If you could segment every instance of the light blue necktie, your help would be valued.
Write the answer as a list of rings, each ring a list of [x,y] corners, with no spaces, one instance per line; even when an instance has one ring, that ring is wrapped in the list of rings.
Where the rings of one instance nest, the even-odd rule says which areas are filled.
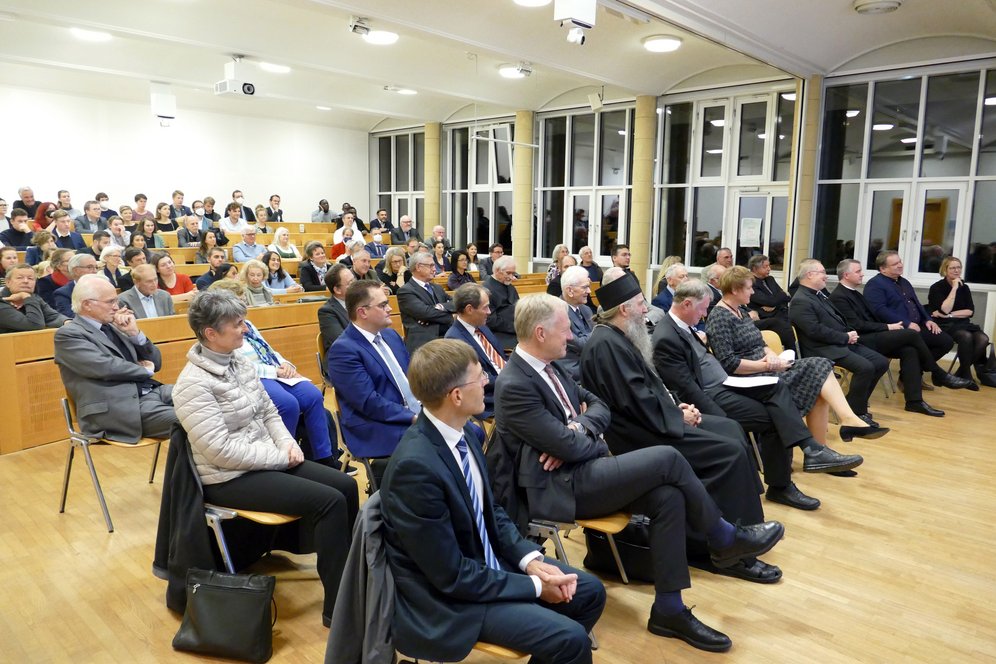
[[[465,438],[461,437],[456,446],[461,458],[461,467],[470,496],[480,537],[482,542],[487,566],[496,570],[501,569],[494,551],[490,543],[485,524],[481,502],[474,484],[470,466],[469,453]]]
[[[420,403],[410,390],[410,386],[405,375],[393,354],[392,350],[383,340],[382,335],[378,334],[374,338],[374,343],[389,369],[396,384],[401,392],[407,408],[414,412],[418,412],[420,407]]]

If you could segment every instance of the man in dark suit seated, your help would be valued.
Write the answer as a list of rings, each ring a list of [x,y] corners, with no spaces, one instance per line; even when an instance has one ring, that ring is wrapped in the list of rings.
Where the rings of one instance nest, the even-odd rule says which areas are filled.
[[[67,319],[52,308],[34,293],[36,278],[33,267],[25,263],[14,264],[7,270],[5,276],[5,285],[0,291],[0,334],[6,333],[38,330],[60,327]]]
[[[482,280],[491,275],[493,271],[493,266],[495,262],[504,255],[504,249],[502,243],[495,243],[489,246],[489,254],[478,261],[478,268],[480,276]]]
[[[701,278],[707,285],[711,294],[711,298],[707,314],[707,316],[722,298],[722,293],[719,287],[719,281],[726,270],[725,266],[717,262],[706,266],[702,271]]]
[[[883,323],[876,318],[862,293],[857,290],[863,280],[862,262],[852,259],[845,259],[837,265],[838,285],[830,295],[830,300],[846,321],[848,325],[860,335],[861,343],[889,358],[898,358],[900,362],[900,381],[905,393],[905,410],[936,417],[944,417],[944,411],[934,408],[922,399],[922,375],[925,370],[931,372],[934,384],[954,389],[969,388],[973,381],[957,377],[943,370],[932,356],[921,335],[913,329],[905,328],[901,322]]]
[[[370,221],[368,225],[370,232],[373,232],[378,229],[383,230],[387,235],[395,228],[388,217],[388,210],[381,208],[376,211],[375,216]]]
[[[401,245],[406,245],[410,239],[422,240],[422,236],[414,226],[410,215],[402,215],[399,221],[399,227],[395,228],[391,231],[391,238],[392,244]]]
[[[684,458],[673,447],[653,445],[613,457],[601,435],[609,429],[610,413],[606,404],[593,393],[577,385],[555,362],[563,357],[571,334],[566,302],[543,293],[523,297],[514,313],[519,343],[497,381],[495,393],[497,441],[517,462],[516,484],[523,490],[529,516],[561,522],[604,516],[622,509],[650,517],[650,546],[655,578],[655,598],[647,628],[654,634],[681,639],[700,649],[723,652],[731,647],[730,638],[700,622],[683,603],[681,590],[690,586],[685,550],[686,525],[707,537],[711,558],[717,567],[726,568],[770,550],[782,536],[784,528],[777,522],[735,527],[728,522]]]
[[[326,286],[331,294],[329,298],[318,310],[317,315],[325,353],[327,354],[329,349],[350,323],[345,300],[348,286],[355,281],[355,277],[351,270],[345,265],[337,263],[329,268],[325,276]]]
[[[27,249],[31,244],[33,233],[30,228],[28,214],[22,209],[16,208],[12,211],[9,224],[9,228],[0,232],[0,243],[4,246],[11,246],[23,251]]]
[[[580,266],[569,266],[561,276],[562,298],[568,305],[568,315],[570,319],[572,338],[568,340],[565,357],[557,362],[572,378],[576,382],[580,382],[580,358],[582,350],[588,339],[594,326],[591,310],[586,304],[589,300],[591,289],[591,281],[588,270]]]
[[[67,211],[63,210],[57,210],[53,215],[53,234],[57,247],[76,250],[86,249],[86,245],[80,233],[71,230],[72,219]]]
[[[423,345],[434,339],[444,337],[452,322],[453,316],[453,305],[449,297],[439,285],[432,283],[435,267],[431,256],[422,251],[409,258],[408,265],[411,277],[398,291],[397,298],[405,333],[405,344],[410,354]],[[379,279],[374,280],[380,285]]]
[[[911,283],[902,276],[904,267],[898,252],[887,250],[879,253],[875,260],[879,273],[871,278],[864,288],[864,298],[879,321],[887,323],[901,323],[903,328],[913,330],[919,333],[935,360],[940,360],[952,347],[955,341],[945,332],[932,319],[918,299]]]
[[[356,280],[346,290],[346,308],[351,323],[331,346],[327,356],[327,370],[336,393],[341,412],[340,424],[346,445],[354,456],[362,458],[386,457],[391,455],[404,433],[415,419],[421,405],[411,392],[406,375],[409,362],[409,355],[400,336],[390,328],[391,322],[389,301],[378,283]]]
[[[750,257],[747,264],[754,277],[753,292],[750,299],[749,309],[756,315],[755,324],[759,330],[774,330],[778,335],[784,348],[795,350],[795,340],[788,314],[788,306],[791,299],[782,289],[774,277],[770,276],[771,268],[769,258],[761,253]]]
[[[653,335],[653,361],[657,372],[669,387],[676,390],[681,401],[694,404],[704,414],[725,416],[737,421],[745,430],[758,433],[768,500],[804,510],[816,510],[821,502],[802,493],[791,480],[793,447],[797,446],[803,449],[805,456],[804,470],[808,472],[832,472],[850,469],[864,461],[857,455],[842,456],[820,444],[814,439],[793,402],[790,390],[781,380],[771,385],[748,388],[734,388],[724,385],[728,375],[715,357],[710,354],[692,327],[703,317],[712,298],[708,287],[701,281],[689,280],[678,287],[669,314],[656,328]]]
[[[74,318],[75,310],[72,305],[73,300],[72,296],[77,282],[84,276],[97,273],[97,260],[88,253],[81,253],[70,257],[68,264],[68,270],[72,281],[54,291],[53,296],[54,307],[59,313],[68,318]]]
[[[504,368],[507,358],[499,342],[487,325],[487,318],[490,311],[490,300],[488,290],[478,284],[468,283],[462,285],[455,291],[453,301],[457,316],[444,337],[464,341],[475,350],[482,368],[489,378],[489,383],[485,387],[485,408],[483,412],[473,414],[483,418],[492,417],[494,409],[494,384],[500,372]]]
[[[531,653],[534,662],[585,663],[592,661],[589,633],[604,609],[605,591],[599,579],[556,561],[545,559],[539,546],[523,538],[502,508],[494,502],[481,445],[466,421],[483,407],[483,386],[489,381],[472,350],[457,340],[431,341],[414,354],[409,374],[412,388],[424,405],[416,423],[409,429],[388,465],[381,491],[387,557],[396,585],[392,634],[395,647],[408,656],[443,661],[464,660],[477,640]]]
[[[142,437],[167,438],[173,423],[177,421],[173,408],[171,385],[163,385],[151,377],[162,367],[161,351],[139,329],[132,311],[121,308],[113,285],[102,276],[90,274],[81,277],[72,294],[72,305],[77,317],[56,330],[54,342],[54,362],[58,366],[68,395],[75,401],[78,422],[83,434],[134,444]]]
[[[50,259],[50,265],[52,273],[38,279],[35,288],[35,294],[42,298],[50,307],[55,308],[54,294],[57,289],[69,283],[72,279],[68,265],[75,252],[73,249],[60,249],[53,250]]]
[[[218,247],[214,247],[209,251],[208,260],[207,271],[195,280],[195,285],[199,291],[206,291],[217,279],[215,272],[226,260],[226,254],[224,249]]]
[[[798,276],[800,287],[791,302],[789,313],[791,321],[796,330],[803,355],[829,358],[837,365],[851,371],[853,375],[846,398],[852,410],[862,419],[871,424],[872,420],[868,412],[868,401],[878,381],[888,369],[889,361],[884,356],[861,343],[858,332],[851,328],[823,291],[827,278],[826,270],[820,262],[814,259],[806,259],[801,263]]]
[[[726,518],[746,525],[763,522],[764,516],[759,496],[762,490],[744,433],[738,423],[721,415],[702,415],[695,404],[678,402],[669,392],[653,368],[651,338],[644,323],[648,308],[636,276],[614,267],[605,272],[598,294],[601,311],[596,317],[597,323],[581,355],[581,384],[604,401],[612,413],[612,420],[604,434],[610,450],[616,455],[653,446],[670,446],[683,456]],[[717,569],[709,564],[707,549],[702,541],[693,539],[689,544],[688,553],[694,565],[715,572],[759,583],[774,583],[782,576],[780,570],[759,560],[747,560],[725,569]]]
[[[505,349],[512,349],[517,342],[514,320],[516,303],[519,299],[519,295],[513,284],[516,277],[516,268],[514,256],[502,256],[492,265],[492,274],[481,283],[489,292],[492,311],[488,319],[488,325]]]

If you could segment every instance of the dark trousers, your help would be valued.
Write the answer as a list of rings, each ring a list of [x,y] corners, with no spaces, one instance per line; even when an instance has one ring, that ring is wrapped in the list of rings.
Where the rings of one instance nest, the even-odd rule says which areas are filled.
[[[321,391],[310,381],[303,381],[291,386],[274,379],[261,379],[263,387],[274,403],[285,426],[294,436],[303,413],[305,429],[307,433],[313,459],[325,459],[333,454],[327,416]]]
[[[777,333],[782,343],[784,349],[796,350],[795,337],[792,328],[791,323],[786,315],[779,314],[771,317],[761,319],[755,322],[755,326],[760,330],[771,330]]]
[[[868,401],[878,381],[888,369],[889,365],[888,359],[879,353],[861,344],[849,344],[846,348],[848,352],[843,358],[834,359],[835,364],[852,372],[852,377],[846,399],[854,413],[861,416],[868,412]]]
[[[306,461],[296,467],[281,471],[250,471],[239,477],[222,483],[204,486],[204,497],[207,502],[233,508],[275,512],[300,517],[306,521],[303,527],[313,529],[318,571],[325,591],[323,615],[331,617],[351,541],[352,530],[358,511],[358,491],[356,482],[347,475],[321,464]]]
[[[140,398],[139,404],[142,426],[142,436],[152,438],[169,438],[172,426],[177,420],[174,410],[172,398],[173,385],[159,385]]]
[[[677,591],[691,586],[685,548],[686,523],[695,531],[705,533],[715,527],[722,516],[719,509],[682,455],[672,447],[657,445],[614,456],[600,458],[582,464],[574,476],[576,519],[597,518],[623,509],[650,517],[649,535],[656,587],[657,593]]]
[[[555,604],[549,604],[540,600],[534,603],[520,602],[494,602],[487,605],[479,640],[530,653],[532,664],[586,664],[592,662],[591,645],[588,635],[602,613],[606,598],[604,587],[596,577],[555,560],[545,559],[547,563],[557,566],[565,573],[578,574],[577,590],[571,602]]]
[[[787,487],[791,480],[792,447],[811,441],[812,437],[792,399],[790,391],[782,381],[773,386],[736,390],[723,386],[719,386],[709,391],[709,395],[724,412],[747,431],[755,433],[759,436],[761,457],[764,467],[765,482],[769,487],[780,488]]]
[[[922,401],[922,373],[929,370],[934,376],[941,371],[923,338],[916,330],[902,329],[878,332],[860,335],[860,344],[866,346],[889,358],[898,358],[900,362],[900,379],[903,383],[906,402]]]
[[[943,357],[954,345],[954,341],[950,335],[942,330],[939,334],[935,334],[927,329],[925,325],[920,325],[920,334],[935,361]]]

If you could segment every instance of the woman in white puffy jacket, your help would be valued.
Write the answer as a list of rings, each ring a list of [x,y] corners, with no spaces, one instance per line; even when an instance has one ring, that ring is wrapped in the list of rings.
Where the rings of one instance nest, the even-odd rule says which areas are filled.
[[[328,626],[350,544],[353,524],[358,511],[358,490],[355,480],[327,466],[304,460],[302,451],[284,425],[277,410],[257,376],[256,367],[237,351],[244,343],[246,305],[230,292],[212,290],[196,294],[188,310],[188,321],[198,340],[188,353],[188,362],[177,380],[173,394],[176,413],[189,438],[195,466],[203,484],[205,501],[234,508],[275,512],[303,517],[306,527],[313,527],[318,570],[325,592],[323,623]]]

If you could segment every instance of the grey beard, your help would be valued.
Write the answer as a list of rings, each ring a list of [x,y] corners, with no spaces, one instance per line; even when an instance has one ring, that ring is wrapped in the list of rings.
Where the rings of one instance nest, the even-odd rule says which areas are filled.
[[[649,367],[654,368],[652,340],[644,321],[641,316],[640,318],[635,318],[627,319],[622,328],[623,333],[631,342]]]

